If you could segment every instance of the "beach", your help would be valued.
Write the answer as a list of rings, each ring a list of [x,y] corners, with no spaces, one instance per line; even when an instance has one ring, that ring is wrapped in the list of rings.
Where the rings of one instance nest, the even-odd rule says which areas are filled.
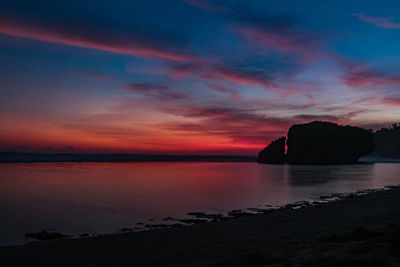
[[[400,188],[395,187],[382,191],[375,191],[357,196],[351,195],[342,199],[318,205],[295,209],[288,208],[264,214],[243,217],[217,222],[200,224],[184,227],[82,238],[35,242],[24,245],[0,248],[0,266],[7,266],[266,266],[270,265],[283,266],[398,266],[400,262],[400,204]]]

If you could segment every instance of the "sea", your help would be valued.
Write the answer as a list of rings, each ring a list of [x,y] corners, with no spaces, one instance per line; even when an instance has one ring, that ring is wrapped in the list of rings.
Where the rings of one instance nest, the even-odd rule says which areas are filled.
[[[137,231],[146,230],[157,224],[178,224],[180,219],[194,218],[187,213],[198,212],[210,214],[225,214],[233,210],[251,210],[276,208],[290,203],[313,200],[336,193],[347,193],[370,189],[377,189],[400,184],[400,164],[392,163],[376,163],[345,165],[319,166],[273,165],[252,163],[206,162],[154,162],[94,163],[0,163],[0,246],[16,245],[34,241],[25,234],[44,231],[64,234],[72,237],[116,233],[123,231]]]

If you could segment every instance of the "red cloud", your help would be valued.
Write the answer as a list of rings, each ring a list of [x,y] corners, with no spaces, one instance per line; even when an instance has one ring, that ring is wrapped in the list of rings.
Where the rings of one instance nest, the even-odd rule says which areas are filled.
[[[257,111],[257,109],[244,109],[238,108],[206,106],[171,106],[169,107],[164,107],[164,112],[189,118],[197,118],[196,123],[185,123],[179,122],[166,124],[167,129],[175,131],[180,134],[187,135],[193,134],[208,135],[215,135],[230,138],[231,142],[245,144],[259,145],[261,146],[266,144],[266,140],[270,141],[279,136],[285,135],[288,127],[294,123],[301,123],[308,122],[312,120],[327,120],[337,122],[342,119],[336,116],[326,115],[300,114],[292,117],[278,117],[265,115]]]
[[[165,126],[171,130],[179,132],[181,134],[191,134],[216,135],[230,138],[231,142],[245,144],[257,144],[261,146],[265,144],[265,139],[272,139],[276,136],[283,135],[290,124],[290,119],[285,119],[273,117],[269,117],[255,113],[249,110],[245,110],[230,108],[204,107],[171,107],[164,111],[168,113],[185,117],[201,119],[196,123],[169,123]]]
[[[384,98],[382,101],[383,103],[397,106],[400,106],[400,98],[388,97],[389,98]]]

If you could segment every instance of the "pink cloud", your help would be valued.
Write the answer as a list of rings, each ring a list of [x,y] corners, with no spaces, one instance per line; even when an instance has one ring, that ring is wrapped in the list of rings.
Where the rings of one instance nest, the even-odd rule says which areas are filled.
[[[346,85],[358,87],[359,86],[384,87],[389,87],[400,86],[400,77],[396,76],[391,76],[387,75],[377,72],[367,70],[367,71],[362,70],[360,71],[355,71],[351,70],[346,73],[346,75],[343,79]]]
[[[159,46],[144,43],[140,40],[130,40],[130,42],[118,41],[118,36],[95,36],[91,34],[85,34],[76,30],[68,28],[38,25],[29,23],[25,23],[21,21],[8,20],[3,18],[4,19],[0,19],[0,33],[12,36],[32,39],[45,42],[62,44],[67,45],[85,48],[95,49],[115,53],[124,54],[142,57],[159,58],[182,62],[192,62],[201,61],[199,58],[182,52],[178,52],[170,51]]]
[[[246,71],[238,68],[234,68],[228,65],[220,63],[210,62],[203,61],[203,62],[195,64],[184,64],[172,66],[171,69],[172,75],[174,79],[181,79],[187,76],[192,75],[196,75],[198,80],[211,81],[215,81],[228,80],[238,84],[253,86],[263,86],[269,89],[273,90],[278,89],[270,82],[275,78],[264,73],[255,71]]]
[[[209,11],[218,12],[227,12],[230,11],[226,8],[222,6],[218,5],[202,0],[182,0],[182,2],[189,4],[195,7]]]
[[[296,32],[285,32],[280,29],[261,29],[253,27],[249,28],[240,27],[233,30],[250,41],[254,41],[266,45],[277,48],[282,51],[286,52],[290,52],[297,53],[310,56],[314,55],[316,47],[310,40],[310,39],[295,33]]]
[[[373,24],[378,27],[390,29],[400,29],[400,23],[396,23],[392,21],[393,19],[393,17],[392,16],[384,17],[374,17],[368,16],[363,13],[355,13],[357,14],[352,14],[352,15],[357,17],[360,20],[367,23]]]
[[[238,69],[233,69],[226,66],[222,66],[218,67],[209,74],[214,75],[220,78],[233,81],[237,83],[251,86],[260,85],[265,87],[271,90],[275,90],[276,88],[271,82],[272,78],[263,73],[249,71],[245,71]]]
[[[214,91],[220,93],[224,94],[228,96],[230,100],[234,101],[239,102],[245,101],[245,98],[238,92],[225,88],[225,87],[213,84],[212,85],[208,85],[209,88]]]
[[[386,98],[385,97],[382,101],[382,103],[396,106],[400,106],[400,98],[390,97]]]
[[[199,64],[188,63],[184,63],[182,64],[176,65],[171,67],[170,71],[172,72],[172,76],[174,80],[178,80],[190,75],[192,75],[196,73],[201,69],[201,65]]]

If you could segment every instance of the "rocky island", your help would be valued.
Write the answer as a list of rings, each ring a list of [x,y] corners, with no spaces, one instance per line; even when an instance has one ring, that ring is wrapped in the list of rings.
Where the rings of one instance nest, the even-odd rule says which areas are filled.
[[[299,124],[291,126],[288,132],[287,141],[285,137],[281,137],[274,141],[260,152],[258,156],[258,163],[280,164],[284,163],[293,164],[349,164],[358,162],[359,158],[368,154],[374,151],[374,142],[372,134],[367,130],[358,127],[346,126],[341,126],[335,123],[319,121],[316,121],[304,124]],[[287,151],[285,155],[285,144],[287,147]]]

